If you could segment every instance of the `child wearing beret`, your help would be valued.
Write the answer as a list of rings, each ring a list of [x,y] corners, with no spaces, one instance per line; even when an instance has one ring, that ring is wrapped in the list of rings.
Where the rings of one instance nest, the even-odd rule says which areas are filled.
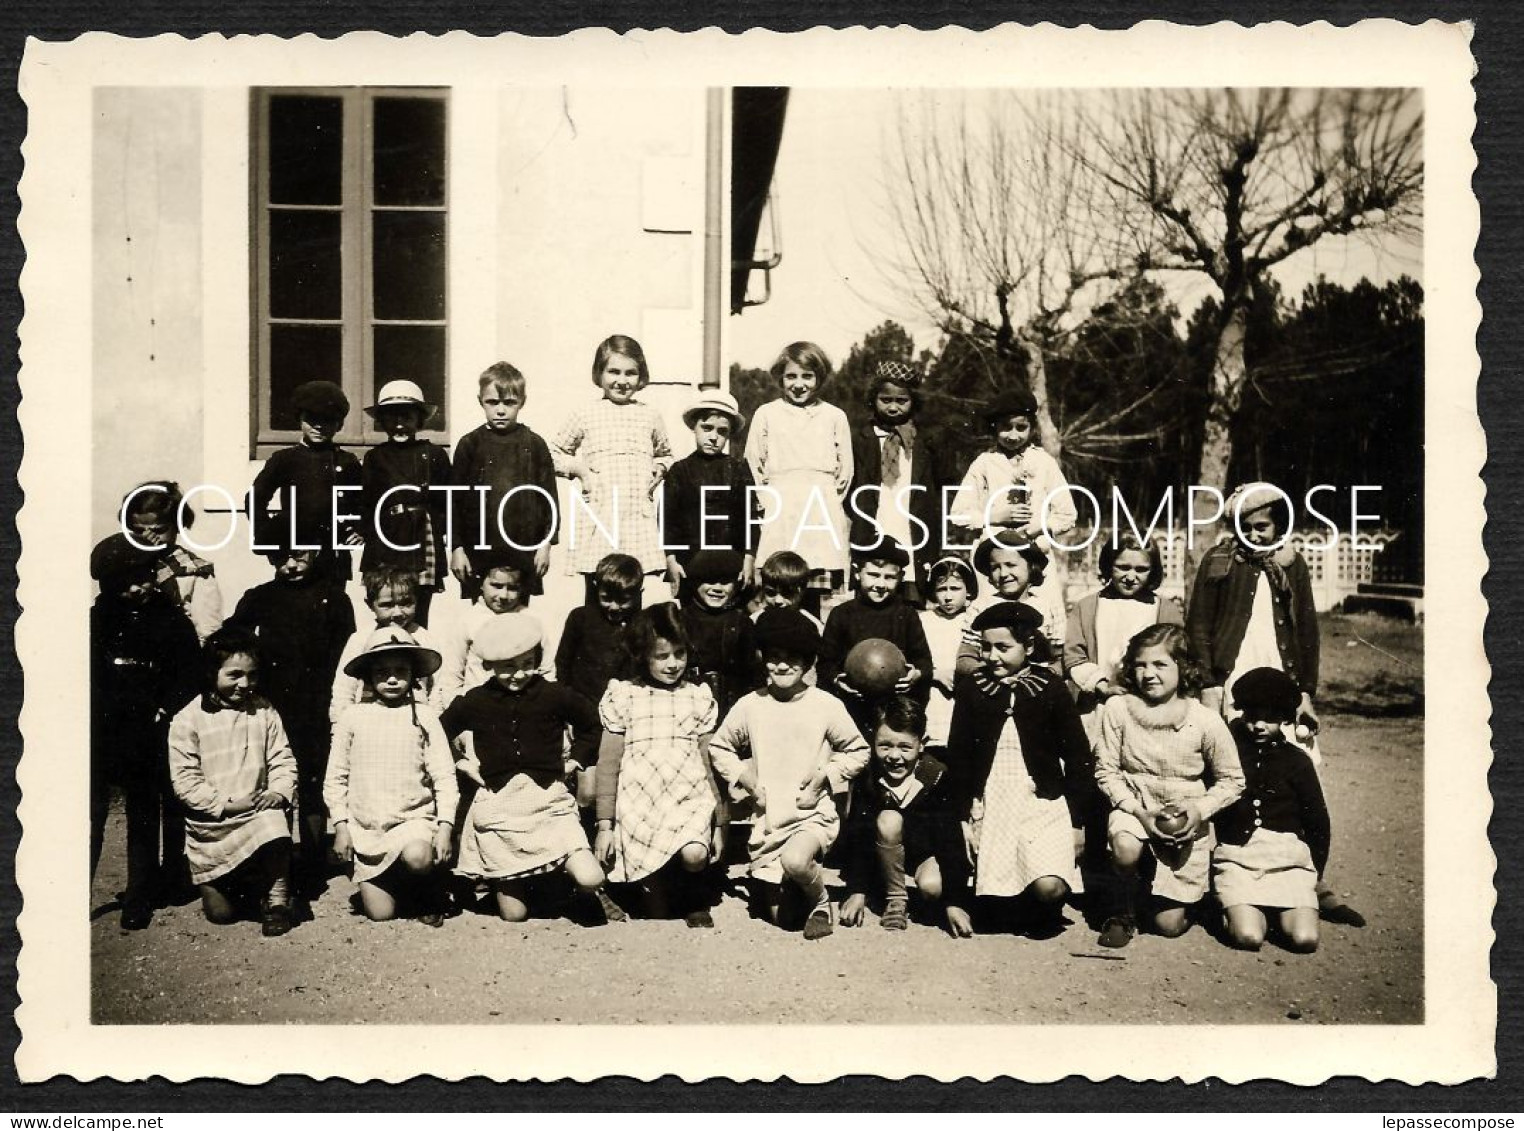
[[[754,798],[759,812],[750,836],[751,873],[769,917],[782,926],[791,918],[783,906],[796,892],[806,913],[803,934],[808,941],[831,935],[834,925],[822,868],[822,858],[839,837],[841,822],[835,798],[844,795],[850,782],[868,765],[869,745],[839,699],[803,681],[819,650],[819,635],[801,611],[769,608],[756,620],[756,639],[766,670],[767,686],[742,698],[724,718],[708,747],[715,773],[730,786],[734,799]]]
[[[1289,950],[1307,954],[1317,949],[1319,930],[1317,881],[1327,864],[1331,840],[1330,819],[1315,767],[1305,753],[1284,738],[1283,727],[1295,721],[1302,695],[1294,680],[1282,671],[1266,667],[1249,670],[1233,686],[1233,705],[1239,716],[1230,724],[1247,784],[1241,798],[1218,813],[1213,823],[1217,842],[1212,855],[1213,884],[1226,915],[1229,935],[1235,946],[1255,951],[1265,942],[1268,912],[1273,911]]]
[[[462,826],[457,873],[490,884],[501,919],[522,922],[530,911],[530,879],[547,873],[565,873],[581,892],[596,896],[605,921],[620,921],[627,917],[603,891],[604,878],[578,816],[577,802],[565,785],[564,734],[569,727],[573,735],[569,758],[583,768],[595,765],[601,723],[595,705],[570,688],[542,678],[543,638],[539,621],[524,611],[495,617],[478,632],[474,643],[491,678],[460,696],[443,712],[443,729],[458,750],[457,769],[478,787]]]

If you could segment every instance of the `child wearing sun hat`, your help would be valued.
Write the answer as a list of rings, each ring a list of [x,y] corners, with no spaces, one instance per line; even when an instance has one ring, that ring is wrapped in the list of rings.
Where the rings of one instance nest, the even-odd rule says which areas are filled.
[[[413,899],[418,917],[433,927],[442,921],[444,892],[438,869],[449,861],[458,794],[450,748],[435,712],[416,698],[415,683],[437,672],[442,658],[437,651],[421,646],[403,628],[391,624],[375,629],[363,652],[345,665],[345,674],[368,684],[374,698],[348,707],[335,724],[323,796],[335,828],[334,850],[341,858],[351,861],[364,912],[372,920],[393,919],[404,901]]]
[[[687,570],[695,555],[706,549],[734,551],[742,557],[738,577],[743,589],[754,581],[756,523],[749,520],[757,508],[751,465],[731,451],[731,442],[738,438],[745,423],[733,396],[721,390],[705,390],[685,409],[681,419],[694,436],[695,450],[672,465],[662,484],[662,524],[669,580],[679,601],[688,595]]]
[[[415,382],[395,379],[382,387],[375,403],[364,409],[387,439],[369,450],[362,465],[362,519],[366,541],[361,563],[361,572],[385,565],[399,566],[413,572],[418,579],[416,618],[419,624],[426,626],[433,594],[442,590],[448,570],[445,545],[447,494],[430,488],[451,484],[450,458],[442,447],[417,435],[436,411]]]

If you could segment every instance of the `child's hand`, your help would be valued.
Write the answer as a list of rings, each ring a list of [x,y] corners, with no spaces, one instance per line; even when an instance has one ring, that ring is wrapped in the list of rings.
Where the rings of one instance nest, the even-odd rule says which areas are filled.
[[[472,570],[470,560],[468,555],[462,546],[452,551],[450,559],[450,569],[457,582],[463,583],[472,577]]]
[[[814,784],[805,784],[796,795],[795,804],[798,809],[807,811],[815,809],[820,803],[825,793],[821,786]]]
[[[615,841],[613,831],[611,827],[600,826],[596,831],[593,847],[594,854],[602,868],[607,869],[612,865],[615,852]]]
[[[257,791],[252,790],[247,793],[229,798],[224,810],[226,815],[240,815],[253,811],[257,795]]]
[[[921,674],[918,668],[910,666],[905,674],[895,685],[895,691],[899,693],[908,693],[921,678]]]
[[[859,893],[854,893],[846,898],[841,904],[838,915],[838,922],[844,927],[856,927],[862,923],[866,906],[866,899],[864,895]]]
[[[719,862],[724,858],[727,841],[727,826],[722,823],[717,823],[712,827],[710,842],[710,859],[714,862]]]
[[[537,577],[543,578],[547,573],[550,562],[550,545],[546,543],[536,548],[533,557],[533,567]]]
[[[333,854],[346,863],[351,863],[353,859],[353,847],[348,828],[347,822],[339,822],[335,827],[333,846]]]
[[[1313,707],[1310,695],[1304,692],[1301,701],[1297,714],[1297,723],[1305,727],[1315,735],[1320,729],[1320,722],[1316,712]]]
[[[440,822],[437,827],[433,843],[433,848],[435,864],[441,866],[448,864],[452,854],[453,825],[448,822]]]
[[[759,798],[762,794],[754,759],[749,759],[742,762],[735,784],[748,795]]]
[[[947,906],[945,910],[945,917],[950,934],[955,938],[959,939],[972,937],[974,932],[970,916],[967,911],[959,907]]]
[[[458,773],[472,781],[480,787],[486,787],[480,771],[480,764],[473,758],[463,758],[458,759],[455,763]]]
[[[255,796],[251,807],[252,811],[264,811],[283,807],[286,803],[286,799],[280,794],[267,790],[262,790]]]
[[[1182,844],[1196,839],[1205,823],[1205,819],[1197,805],[1191,802],[1183,802],[1180,806],[1186,813],[1188,820],[1186,826],[1173,838]]]
[[[801,784],[795,802],[797,807],[802,810],[811,810],[817,807],[825,794],[826,781],[823,774],[817,771],[807,777]]]
[[[839,673],[835,678],[833,682],[833,686],[850,698],[859,700],[863,698],[862,693],[851,684],[845,673]]]

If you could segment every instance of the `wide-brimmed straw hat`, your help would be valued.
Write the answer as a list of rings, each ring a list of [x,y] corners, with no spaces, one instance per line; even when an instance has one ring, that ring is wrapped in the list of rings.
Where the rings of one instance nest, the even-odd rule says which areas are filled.
[[[411,661],[415,677],[425,677],[434,674],[441,666],[442,658],[439,652],[419,644],[406,630],[396,626],[385,626],[375,630],[367,641],[365,650],[344,666],[344,675],[363,680],[377,658],[406,655]]]
[[[374,419],[382,410],[393,408],[413,408],[419,410],[426,422],[430,418],[435,410],[435,406],[426,400],[420,386],[411,380],[394,380],[385,384],[379,391],[376,402],[363,410]]]
[[[715,413],[723,414],[731,419],[733,429],[738,430],[743,426],[744,422],[737,400],[730,393],[720,390],[710,390],[703,393],[682,412],[682,419],[685,427],[692,429],[699,416]]]

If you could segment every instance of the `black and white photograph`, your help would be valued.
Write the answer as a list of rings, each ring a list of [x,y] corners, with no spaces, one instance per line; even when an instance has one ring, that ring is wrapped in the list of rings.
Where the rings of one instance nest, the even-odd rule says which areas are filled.
[[[825,1080],[842,1071],[1320,1080],[1338,1072],[1457,1082],[1493,1064],[1483,573],[1468,39],[1458,26],[1077,31],[578,34],[558,40],[84,40],[30,46],[21,86],[30,111],[24,209],[22,603],[22,1075],[261,1079],[286,1070],[365,1078],[687,1072]],[[412,1061],[364,1036],[401,1026],[438,1045]],[[202,1037],[233,1025],[267,1046],[247,1064]]]

